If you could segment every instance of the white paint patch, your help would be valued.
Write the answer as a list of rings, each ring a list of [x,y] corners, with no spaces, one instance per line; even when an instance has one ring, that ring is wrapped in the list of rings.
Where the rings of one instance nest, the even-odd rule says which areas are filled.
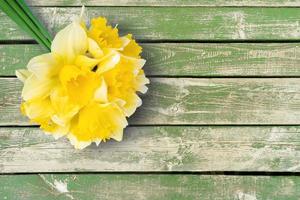
[[[67,188],[67,183],[60,181],[54,180],[54,186],[58,192],[63,193],[68,193],[69,192]]]
[[[244,14],[240,12],[235,12],[234,14],[234,18],[237,23],[237,30],[236,39],[246,39],[245,28],[244,18]]]
[[[46,179],[47,178],[43,175],[39,175],[46,184],[48,185],[52,188],[56,190],[57,192],[65,194],[67,197],[73,200],[74,199],[72,195],[70,194],[66,194],[64,193],[69,193],[68,189],[67,188],[67,182],[63,182],[59,180],[59,181],[55,179],[54,178],[54,182],[52,183]]]
[[[300,164],[298,164],[296,165],[291,167],[286,170],[289,171],[293,171],[291,172],[295,171],[298,171],[300,167]]]
[[[239,200],[257,200],[256,195],[254,194],[242,193],[244,192],[238,191],[236,194],[236,199]]]

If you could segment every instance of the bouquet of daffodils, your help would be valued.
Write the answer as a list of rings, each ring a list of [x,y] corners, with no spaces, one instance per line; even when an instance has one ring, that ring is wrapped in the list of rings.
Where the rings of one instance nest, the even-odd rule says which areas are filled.
[[[150,82],[145,76],[142,68],[146,61],[140,57],[142,49],[135,41],[130,34],[120,37],[117,28],[107,25],[107,20],[102,17],[92,19],[88,28],[84,22],[82,16],[58,32],[51,44],[51,52],[32,58],[29,62],[26,69],[21,69],[16,72],[17,77],[24,83],[22,93],[22,97],[24,101],[21,105],[21,110],[33,123],[37,123],[44,132],[52,135],[56,138],[66,136],[74,147],[78,149],[82,149],[94,142],[98,145],[101,141],[105,141],[112,138],[118,141],[122,141],[123,131],[128,124],[126,118],[132,115],[142,102],[136,92],[146,93],[147,89],[145,85]]]

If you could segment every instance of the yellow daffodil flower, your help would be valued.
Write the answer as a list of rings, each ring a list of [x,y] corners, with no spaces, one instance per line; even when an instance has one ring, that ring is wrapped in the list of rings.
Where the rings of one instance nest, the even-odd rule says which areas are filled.
[[[32,123],[38,123],[45,133],[50,134],[57,138],[62,136],[66,136],[74,147],[80,149],[84,148],[94,142],[98,145],[101,141],[105,141],[111,138],[121,142],[123,135],[123,129],[127,126],[127,122],[126,118],[133,114],[137,108],[143,103],[136,92],[146,93],[147,89],[145,85],[150,82],[145,76],[142,68],[146,61],[140,57],[142,49],[130,35],[119,37],[118,29],[107,25],[107,21],[104,17],[99,17],[91,20],[91,25],[88,29],[80,20],[75,21],[57,33],[51,45],[51,52],[32,58],[28,64],[27,69],[17,70],[16,75],[24,84],[22,92],[22,97],[24,101],[21,105],[21,112],[30,119]]]

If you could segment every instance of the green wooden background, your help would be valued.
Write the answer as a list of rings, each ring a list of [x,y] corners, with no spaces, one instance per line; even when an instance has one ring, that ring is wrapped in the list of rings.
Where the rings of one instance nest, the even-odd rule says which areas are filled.
[[[35,126],[19,113],[20,95],[22,84],[16,79],[14,71],[25,67],[29,59],[46,51],[38,45],[3,13],[0,12],[0,188],[0,199],[15,200],[85,199],[166,200],[198,199],[277,200],[293,200],[300,199],[300,20],[300,0],[112,0],[27,0],[33,11],[53,34],[70,22],[72,18],[80,13],[81,5],[86,5],[89,17],[104,15],[113,25],[118,24],[121,34],[133,33],[144,48],[143,57],[147,59],[145,70],[147,75],[151,80],[148,93],[143,96],[143,105],[130,120],[130,126],[126,129],[123,143],[110,141],[97,147],[93,145],[81,151],[75,150],[66,139],[55,140],[50,136],[45,135]]]

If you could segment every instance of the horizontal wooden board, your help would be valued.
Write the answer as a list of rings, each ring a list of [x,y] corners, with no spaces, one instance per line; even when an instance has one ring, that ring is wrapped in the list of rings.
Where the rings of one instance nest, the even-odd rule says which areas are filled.
[[[255,78],[216,78],[212,79],[200,78],[152,78],[148,93],[143,96],[143,104],[138,110],[136,114],[129,120],[131,125],[144,124],[152,125],[163,124],[246,124],[299,124],[300,120],[300,79],[296,78],[277,78],[273,79]],[[21,100],[21,91],[22,83],[15,78],[1,78],[0,81],[0,125],[28,125],[28,120],[20,114],[19,107]]]
[[[217,77],[220,76],[300,76],[300,43],[228,43],[224,44],[220,43],[162,43],[156,44],[142,43],[143,51],[143,57],[148,60],[144,68],[148,76],[174,76],[178,77],[183,76],[202,76],[200,77],[211,76]],[[39,45],[31,44],[20,44],[18,45],[0,45],[0,57],[5,59],[0,59],[0,76],[10,76],[14,75],[16,69],[20,69],[25,67],[31,58],[45,52]]]
[[[300,126],[294,126],[221,126],[186,126],[141,126],[127,128],[122,142],[110,141],[106,143],[101,143],[99,147],[94,144],[81,151],[75,149],[69,143],[67,139],[62,138],[58,140],[53,139],[52,136],[43,134],[38,128],[22,128],[4,127],[0,128],[0,173],[31,172],[93,172],[136,171],[229,171],[285,171],[300,172]]]
[[[101,15],[107,17],[109,21],[114,25],[118,24],[121,34],[129,33],[133,33],[137,39],[144,40],[298,40],[300,36],[300,13],[298,8],[236,8],[224,7],[216,8],[194,7],[181,8],[170,7],[87,7],[88,16],[93,17]],[[32,9],[39,19],[41,19],[53,34],[70,22],[76,16],[80,14],[80,7],[36,7]],[[22,30],[5,15],[1,11],[0,16],[0,40],[15,39],[31,39]]]
[[[1,183],[0,193],[3,199],[16,200],[50,200],[55,199],[60,200],[71,199],[78,200],[82,199],[99,200],[115,200],[119,199],[126,200],[138,199],[143,200],[190,200],[194,199],[209,200],[213,199],[218,200],[230,200],[234,199],[241,200],[247,200],[266,199],[279,200],[283,199],[290,200],[299,198],[300,188],[299,182],[300,178],[292,176],[288,177],[280,176],[273,177],[267,176],[256,177],[250,176],[212,176],[206,175],[202,176],[192,175],[123,175],[101,174],[89,175],[79,174],[72,174],[68,175],[62,174],[57,175],[45,174],[37,175],[18,175],[0,176],[0,185]]]
[[[90,6],[175,6],[179,7],[188,6],[258,6],[264,6],[268,7],[273,6],[277,7],[292,6],[300,6],[300,1],[298,0],[239,0],[229,0],[231,1],[223,0],[183,0],[185,1],[179,0],[100,0],[102,1],[96,0],[72,0],[74,1],[66,0],[54,0],[50,1],[46,0],[25,0],[29,5],[36,6],[83,6],[81,5]]]

